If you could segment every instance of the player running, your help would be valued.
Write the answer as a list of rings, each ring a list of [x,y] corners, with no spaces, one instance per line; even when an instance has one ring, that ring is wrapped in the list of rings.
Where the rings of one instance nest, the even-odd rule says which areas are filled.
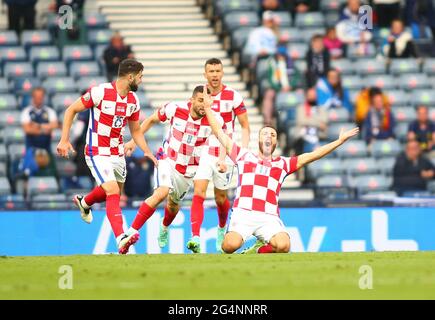
[[[134,235],[153,214],[157,206],[167,198],[164,217],[161,222],[158,242],[161,249],[168,244],[168,228],[174,219],[179,210],[179,205],[193,184],[193,178],[197,170],[202,150],[211,134],[211,129],[205,116],[203,93],[205,86],[197,86],[194,90],[190,101],[171,102],[156,111],[142,123],[141,128],[142,134],[146,133],[152,126],[161,122],[170,121],[170,126],[167,138],[163,143],[163,147],[158,153],[159,164],[154,173],[154,193],[142,203],[131,227],[128,231],[129,236]],[[135,147],[134,141],[126,143],[126,149],[129,154]],[[216,125],[220,127],[224,126],[223,120],[217,115]]]
[[[87,223],[91,223],[93,218],[91,208],[94,203],[106,202],[106,212],[116,238],[119,254],[126,254],[130,246],[138,240],[139,235],[128,235],[124,233],[122,215],[120,204],[120,193],[126,178],[126,165],[124,153],[123,133],[128,122],[132,138],[142,150],[145,156],[153,160],[156,165],[157,161],[149,149],[143,135],[140,130],[139,118],[140,106],[138,98],[135,93],[142,80],[143,65],[135,60],[127,59],[120,62],[117,80],[111,83],[103,83],[88,90],[85,94],[66,109],[63,125],[61,139],[57,147],[57,154],[68,159],[70,151],[75,152],[69,140],[69,134],[73,120],[77,113],[90,109],[90,116],[85,149],[85,160],[98,185],[85,197],[77,195],[73,198],[74,202],[81,212],[82,219]]]
[[[237,166],[239,173],[239,181],[233,206],[228,231],[225,236],[222,246],[222,250],[227,253],[232,253],[240,248],[250,235],[254,235],[259,241],[264,241],[264,245],[258,248],[258,253],[285,253],[290,251],[290,238],[279,216],[278,198],[282,183],[287,176],[309,163],[324,157],[352,137],[358,134],[359,129],[355,128],[348,131],[341,131],[338,139],[311,152],[293,157],[272,157],[277,143],[277,133],[275,129],[269,126],[263,127],[259,133],[259,150],[256,154],[238,146],[231,138],[222,131],[210,108],[206,108],[205,113],[213,132],[225,148],[227,153]],[[205,101],[213,98],[204,93]]]
[[[233,174],[234,165],[230,159],[226,157],[226,153],[215,136],[211,136],[209,140],[209,146],[204,149],[199,165],[198,171],[194,178],[194,194],[191,209],[191,218],[192,238],[187,242],[187,247],[195,253],[200,253],[200,230],[204,217],[204,201],[209,182],[212,180],[214,185],[214,192],[218,215],[219,223],[217,228],[216,251],[221,251],[222,242],[224,238],[228,214],[230,207],[230,203],[228,199],[227,191],[230,186]],[[235,90],[223,84],[222,79],[224,74],[222,62],[219,59],[213,58],[206,61],[204,75],[207,80],[207,85],[211,92],[211,96],[213,100],[212,110],[220,114],[226,125],[226,132],[231,138],[234,131],[235,123],[236,116],[242,128],[242,146],[247,148],[249,143],[250,131],[247,112],[241,95]]]

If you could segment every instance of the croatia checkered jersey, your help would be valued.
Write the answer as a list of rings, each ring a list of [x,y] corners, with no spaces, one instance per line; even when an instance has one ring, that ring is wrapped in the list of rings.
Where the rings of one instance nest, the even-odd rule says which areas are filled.
[[[247,111],[242,97],[237,91],[229,87],[224,85],[222,91],[215,95],[211,95],[213,102],[212,109],[215,113],[219,113],[224,121],[226,128],[226,134],[232,137],[234,130],[235,124],[235,120],[236,116],[244,113]],[[217,138],[213,135],[209,140],[208,154],[219,158],[220,143]]]
[[[236,192],[236,196],[233,204],[233,208],[239,208],[255,212],[279,216],[279,208],[278,204],[281,187],[283,182],[286,177],[297,170],[297,157],[285,157],[279,156],[270,160],[264,160],[260,158],[255,154],[244,148],[240,147],[234,142],[232,151],[229,155],[230,159],[238,166],[239,180]]]
[[[140,105],[137,95],[131,91],[123,98],[117,92],[115,82],[111,83],[104,83],[89,89],[81,98],[83,103],[86,108],[90,109],[90,114],[88,130],[86,140],[85,154],[88,156],[124,156],[124,148],[123,135],[127,121],[139,121]]]
[[[207,145],[208,138],[212,135],[212,131],[207,119],[205,116],[201,118],[197,119],[192,118],[190,114],[191,102],[183,101],[175,101],[167,104],[163,107],[159,109],[158,113],[159,121],[164,122],[169,121],[170,123],[168,134],[163,144],[165,156],[169,159],[178,172],[187,178],[193,177],[197,170],[201,153]],[[222,126],[225,127],[223,120],[218,114],[214,114]]]

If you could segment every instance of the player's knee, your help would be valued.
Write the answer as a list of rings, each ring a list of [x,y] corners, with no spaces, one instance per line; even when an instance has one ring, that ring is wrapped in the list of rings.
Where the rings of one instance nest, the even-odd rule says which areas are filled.
[[[120,189],[117,183],[113,183],[109,182],[102,185],[103,189],[108,196],[111,195],[116,195],[120,194]]]
[[[171,201],[168,201],[167,208],[168,209],[170,213],[174,215],[178,213],[179,209],[179,205],[178,204]]]
[[[226,194],[219,193],[215,193],[215,197],[216,205],[218,206],[222,206],[226,202],[227,198]]]
[[[234,252],[239,249],[241,245],[236,241],[226,239],[228,240],[224,240],[222,244],[222,249],[225,253],[230,254]]]
[[[200,189],[195,188],[194,191],[194,196],[198,196],[205,199],[206,197],[206,190]]]
[[[169,189],[167,188],[158,188],[154,191],[153,196],[158,203],[160,203],[164,201],[167,197],[169,193]]]
[[[290,250],[290,245],[289,241],[281,241],[277,243],[275,249],[276,253],[288,253]]]

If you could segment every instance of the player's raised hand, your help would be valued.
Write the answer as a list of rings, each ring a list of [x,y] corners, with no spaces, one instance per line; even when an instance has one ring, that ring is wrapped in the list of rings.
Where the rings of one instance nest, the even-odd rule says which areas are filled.
[[[207,85],[203,85],[203,96],[204,104],[204,108],[211,108],[211,107],[213,103],[213,99],[208,95],[207,90]]]
[[[359,128],[357,127],[354,128],[347,131],[344,131],[343,127],[340,132],[339,139],[341,142],[345,142],[346,141],[352,137],[357,135],[359,132]]]
[[[157,166],[158,168],[158,161],[152,152],[144,152],[144,157],[146,157],[153,161],[153,162],[156,168]]]
[[[128,157],[132,156],[133,152],[135,151],[136,145],[133,140],[129,141],[130,142],[125,143],[124,147],[124,151],[127,157],[128,155]]]
[[[57,154],[65,158],[69,158],[69,153],[71,150],[71,153],[75,154],[76,152],[73,147],[69,141],[60,141],[57,147]]]

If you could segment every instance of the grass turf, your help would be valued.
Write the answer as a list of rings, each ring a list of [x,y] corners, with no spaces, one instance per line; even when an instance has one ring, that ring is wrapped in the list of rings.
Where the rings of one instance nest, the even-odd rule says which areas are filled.
[[[435,299],[435,252],[372,252],[368,253],[305,253],[254,255],[213,255],[209,254],[193,255],[103,255],[36,257],[0,257],[0,299],[200,299],[380,299]],[[58,285],[60,277],[59,268],[63,265],[71,265],[73,272],[73,290],[61,290]],[[361,275],[358,271],[362,265],[369,265],[373,271],[373,289],[360,290],[359,285]]]

